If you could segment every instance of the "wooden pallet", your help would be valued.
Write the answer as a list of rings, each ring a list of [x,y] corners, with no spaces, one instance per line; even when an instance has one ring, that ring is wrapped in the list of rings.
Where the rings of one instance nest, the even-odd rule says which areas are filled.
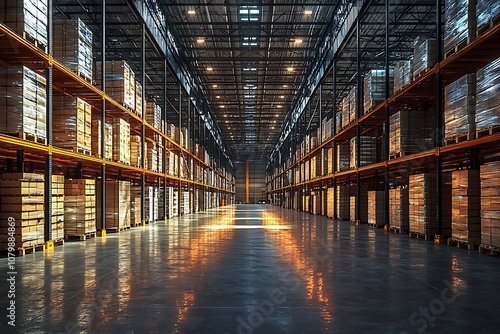
[[[96,237],[96,233],[95,231],[93,232],[89,232],[84,234],[78,235],[65,235],[65,239],[69,241],[69,240],[73,240],[84,241],[88,239],[94,238]]]
[[[401,152],[399,152],[395,154],[390,154],[389,158],[390,160],[400,158],[411,154],[415,154],[413,152],[409,152],[403,151]]]
[[[43,243],[39,245],[33,246],[28,246],[16,248],[13,253],[16,255],[14,256],[25,256],[25,255],[34,253],[37,251],[44,251],[45,248]],[[3,255],[7,255],[9,252],[5,249],[4,249],[0,251]]]
[[[26,32],[22,32],[22,35],[23,39],[24,39],[32,44],[39,49],[47,53],[47,46],[44,44],[40,42]]]
[[[430,235],[426,234],[424,234],[416,232],[409,232],[409,237],[420,239],[423,239],[427,241],[432,240],[434,240],[434,237]]]
[[[483,254],[486,254],[494,256],[500,256],[500,248],[495,247],[490,245],[480,244],[479,247],[479,252]]]
[[[456,247],[470,250],[474,250],[478,249],[479,245],[477,244],[471,243],[456,239],[450,238],[448,238],[447,241],[447,245],[450,246],[456,246]]]
[[[475,137],[475,133],[465,133],[458,135],[447,138],[445,138],[445,144],[448,145],[453,144],[457,144],[466,141],[473,140]]]
[[[92,78],[87,75],[83,73],[78,69],[71,69],[72,71],[85,81],[91,84],[93,84],[93,82]]]
[[[431,70],[432,70],[433,67],[427,67],[427,68],[416,74],[414,74],[414,80],[416,80],[422,76],[424,75]]]
[[[498,125],[496,126],[490,127],[485,129],[477,130],[476,133],[476,138],[480,138],[491,135],[495,134],[500,133],[500,126]]]
[[[449,50],[445,52],[444,57],[444,59],[448,58],[450,56],[459,51],[469,44],[472,41],[469,37],[465,39],[456,44],[456,45]]]
[[[376,223],[367,223],[369,227],[378,228],[382,228],[383,226],[384,225],[379,225]]]
[[[495,16],[495,17],[491,19],[486,23],[482,25],[483,26],[477,28],[477,35],[478,37],[494,27],[500,22],[500,13]]]
[[[402,230],[401,228],[397,227],[389,227],[389,230],[394,233],[401,234],[407,234],[408,232],[408,230]]]
[[[17,132],[13,133],[8,133],[7,135],[29,141],[45,145],[46,143],[46,138],[38,136],[33,134],[22,132]]]
[[[116,233],[120,232],[124,230],[127,230],[131,228],[130,226],[126,226],[126,227],[119,228],[115,227],[110,228],[106,228],[106,231],[110,233]]]
[[[123,161],[119,160],[115,162],[117,162],[125,165],[130,165],[130,162],[125,162]]]
[[[72,147],[63,147],[63,148],[71,151],[77,153],[89,156],[93,156],[91,150],[87,150],[80,147],[70,146]]]
[[[64,239],[62,238],[60,239],[53,240],[54,247],[55,246],[65,245],[64,244]]]

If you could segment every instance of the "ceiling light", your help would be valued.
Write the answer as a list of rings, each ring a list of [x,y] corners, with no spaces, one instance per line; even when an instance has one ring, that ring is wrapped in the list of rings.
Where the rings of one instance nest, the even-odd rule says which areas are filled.
[[[304,41],[301,39],[295,39],[294,42],[294,44],[300,44]]]
[[[283,88],[288,88],[288,85],[283,85]]]
[[[282,108],[284,106],[281,105],[277,105],[277,108]]]
[[[217,99],[221,98],[219,97],[221,96],[216,96]]]
[[[215,84],[211,87],[215,88],[218,88],[218,85]]]
[[[294,68],[292,67],[288,67],[287,70],[289,72],[293,72],[294,70]]]
[[[197,41],[198,44],[203,44],[205,41],[206,40],[202,38],[198,38]]]
[[[225,108],[225,106],[223,105],[221,105],[220,108]]]
[[[211,67],[207,67],[207,71],[213,71],[213,68]]]
[[[196,13],[196,11],[194,10],[188,10],[187,13],[189,15],[195,15]]]
[[[282,95],[282,96],[279,97],[282,99],[284,99],[286,97]]]
[[[313,11],[312,13],[312,10],[304,10],[303,14],[306,15],[312,15]]]

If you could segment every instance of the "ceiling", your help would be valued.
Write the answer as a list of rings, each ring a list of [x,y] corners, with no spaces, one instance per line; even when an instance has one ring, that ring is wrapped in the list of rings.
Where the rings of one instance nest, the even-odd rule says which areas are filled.
[[[331,28],[330,23],[339,1],[311,1],[306,4],[298,1],[264,1],[241,4],[222,0],[208,1],[175,1],[161,0],[160,4],[164,8],[169,28],[178,44],[180,54],[187,62],[194,75],[198,77],[211,109],[221,130],[222,136],[233,158],[239,160],[249,158],[266,159],[277,142],[283,122],[295,102],[299,91],[309,73],[326,32]]]

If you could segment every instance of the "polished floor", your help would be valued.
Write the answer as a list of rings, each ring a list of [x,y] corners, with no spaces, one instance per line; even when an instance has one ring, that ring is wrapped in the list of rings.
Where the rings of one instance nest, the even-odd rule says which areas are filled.
[[[42,252],[16,258],[16,328],[9,326],[5,316],[0,317],[0,333],[198,333],[202,334],[359,333],[500,333],[500,259],[486,255],[398,235],[371,228],[265,205],[238,205],[208,211],[83,242],[69,242],[49,252]],[[4,291],[0,295],[1,308],[6,313],[8,284],[1,283]],[[1,258],[0,266],[7,269],[7,258]]]

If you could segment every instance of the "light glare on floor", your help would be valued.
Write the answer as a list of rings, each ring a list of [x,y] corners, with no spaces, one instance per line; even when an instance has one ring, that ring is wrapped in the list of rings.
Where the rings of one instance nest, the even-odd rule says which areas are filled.
[[[204,226],[204,228],[217,230],[218,229],[267,229],[278,230],[289,229],[290,227],[286,225],[207,225],[209,226]]]

